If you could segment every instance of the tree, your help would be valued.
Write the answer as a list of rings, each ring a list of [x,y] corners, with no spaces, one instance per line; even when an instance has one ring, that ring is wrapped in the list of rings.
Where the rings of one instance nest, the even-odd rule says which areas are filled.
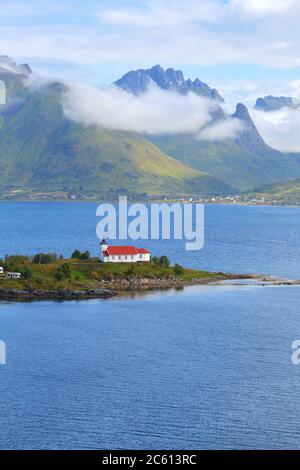
[[[26,267],[25,268],[20,270],[21,273],[23,278],[26,280],[31,279],[33,275],[33,271],[30,268]]]
[[[72,259],[87,260],[90,258],[90,254],[89,251],[81,252],[78,249],[74,251],[71,256]]]
[[[81,253],[80,258],[80,260],[88,260],[90,257],[90,252],[88,251],[84,251],[86,252]]]
[[[77,248],[72,254],[71,257],[73,259],[80,259],[81,253]]]
[[[167,256],[161,256],[159,259],[159,265],[164,267],[168,267],[170,266],[170,262]]]
[[[184,272],[184,268],[180,265],[176,263],[173,268],[173,270],[176,276],[177,275],[182,275]]]
[[[52,253],[39,253],[34,256],[32,261],[34,265],[35,264],[49,264],[55,262],[57,259],[57,255]]]
[[[55,274],[55,278],[58,280],[61,280],[70,278],[72,273],[71,269],[68,263],[65,263],[61,266],[60,266]]]

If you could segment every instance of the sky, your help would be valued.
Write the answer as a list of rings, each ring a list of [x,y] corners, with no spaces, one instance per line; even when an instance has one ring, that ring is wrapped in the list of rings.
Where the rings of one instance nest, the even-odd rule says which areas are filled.
[[[17,62],[28,62],[35,71],[42,75],[60,78],[102,86],[106,86],[131,69],[146,68],[158,64],[183,70],[186,77],[198,78],[217,88],[227,101],[228,109],[239,100],[251,107],[258,96],[269,94],[300,97],[300,0],[92,0],[0,0],[0,53],[12,56]]]

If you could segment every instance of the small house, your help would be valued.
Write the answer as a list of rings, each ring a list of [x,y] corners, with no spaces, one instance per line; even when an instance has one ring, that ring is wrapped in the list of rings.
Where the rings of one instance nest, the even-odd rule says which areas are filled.
[[[0,276],[4,274],[4,269],[1,265],[0,268]]]
[[[146,249],[142,248],[137,248],[133,246],[109,246],[104,239],[101,243],[101,250],[104,262],[127,263],[150,262],[151,256],[150,252]]]
[[[6,279],[20,279],[22,276],[22,274],[17,272],[7,272],[6,275]]]

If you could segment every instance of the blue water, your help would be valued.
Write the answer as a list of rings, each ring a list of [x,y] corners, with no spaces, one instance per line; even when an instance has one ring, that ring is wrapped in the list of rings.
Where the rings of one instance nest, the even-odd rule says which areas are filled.
[[[7,343],[7,366],[0,366],[0,449],[64,449],[169,448],[220,449],[273,448],[300,449],[299,417],[300,368],[291,364],[291,343],[300,337],[300,287],[226,286],[220,287],[198,287],[160,293],[153,293],[131,299],[119,299],[75,302],[0,303],[0,338]],[[185,252],[179,242],[149,243],[150,248],[158,254],[168,252],[172,260],[187,265],[240,272],[261,272],[293,278],[299,278],[300,243],[298,236],[300,225],[300,208],[208,206],[206,210],[206,248],[197,254]],[[95,236],[95,204],[33,204],[1,203],[0,208],[0,253],[31,253],[55,249],[66,254],[76,248],[87,248],[96,253],[98,248]]]
[[[155,255],[168,254],[172,261],[181,263],[186,266],[221,271],[230,271],[240,273],[260,273],[293,278],[300,277],[299,261],[300,257],[300,207],[221,206],[209,206],[205,210],[205,248],[198,252],[186,251],[182,241],[138,241],[137,245],[149,247]],[[97,204],[81,203],[0,203],[0,257],[12,253],[32,254],[41,251],[55,251],[68,256],[77,248],[83,250],[87,249],[95,255],[99,252],[99,241],[96,236],[96,225],[99,220],[96,215]]]

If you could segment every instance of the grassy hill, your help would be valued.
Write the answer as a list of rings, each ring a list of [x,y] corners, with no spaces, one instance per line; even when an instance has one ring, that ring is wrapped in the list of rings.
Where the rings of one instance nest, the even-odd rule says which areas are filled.
[[[218,142],[201,141],[190,135],[143,136],[135,133],[108,130],[93,126],[85,126],[70,120],[63,114],[62,101],[66,87],[59,83],[52,83],[39,88],[27,88],[23,82],[25,77],[19,74],[5,73],[0,71],[0,78],[7,84],[8,106],[0,106],[0,198],[21,198],[26,195],[46,193],[55,195],[77,193],[90,197],[105,194],[129,193],[155,195],[188,195],[211,196],[249,190],[300,176],[300,157],[296,155],[285,155],[266,145],[255,127],[246,107],[239,103],[234,117],[244,121],[245,129],[236,138]],[[224,120],[226,115],[222,111],[215,116],[216,121]]]
[[[266,202],[275,203],[285,204],[300,205],[300,178],[299,178],[282,183],[278,183],[273,185],[269,185],[262,188],[254,192],[249,193],[249,198],[253,198],[260,199],[264,198]]]
[[[9,81],[11,89],[19,91],[19,99],[12,99],[9,106],[3,108],[0,117],[0,195],[22,194],[22,191],[66,192],[99,193],[126,191],[135,193],[160,194],[196,194],[203,195],[232,192],[232,188],[218,179],[198,170],[193,169],[167,155],[153,144],[137,134],[106,130],[91,126],[87,127],[68,120],[63,113],[61,103],[64,86],[57,83],[35,90],[25,89],[14,77],[13,84]]]
[[[150,140],[162,150],[180,161],[196,169],[207,172],[216,177],[221,178],[230,185],[237,188],[241,191],[247,190],[289,179],[300,175],[300,157],[297,155],[285,155],[267,146],[258,146],[257,141],[249,144],[248,145],[240,140],[228,140],[221,142],[207,142],[197,140],[191,136],[183,135],[176,136],[152,136]]]

